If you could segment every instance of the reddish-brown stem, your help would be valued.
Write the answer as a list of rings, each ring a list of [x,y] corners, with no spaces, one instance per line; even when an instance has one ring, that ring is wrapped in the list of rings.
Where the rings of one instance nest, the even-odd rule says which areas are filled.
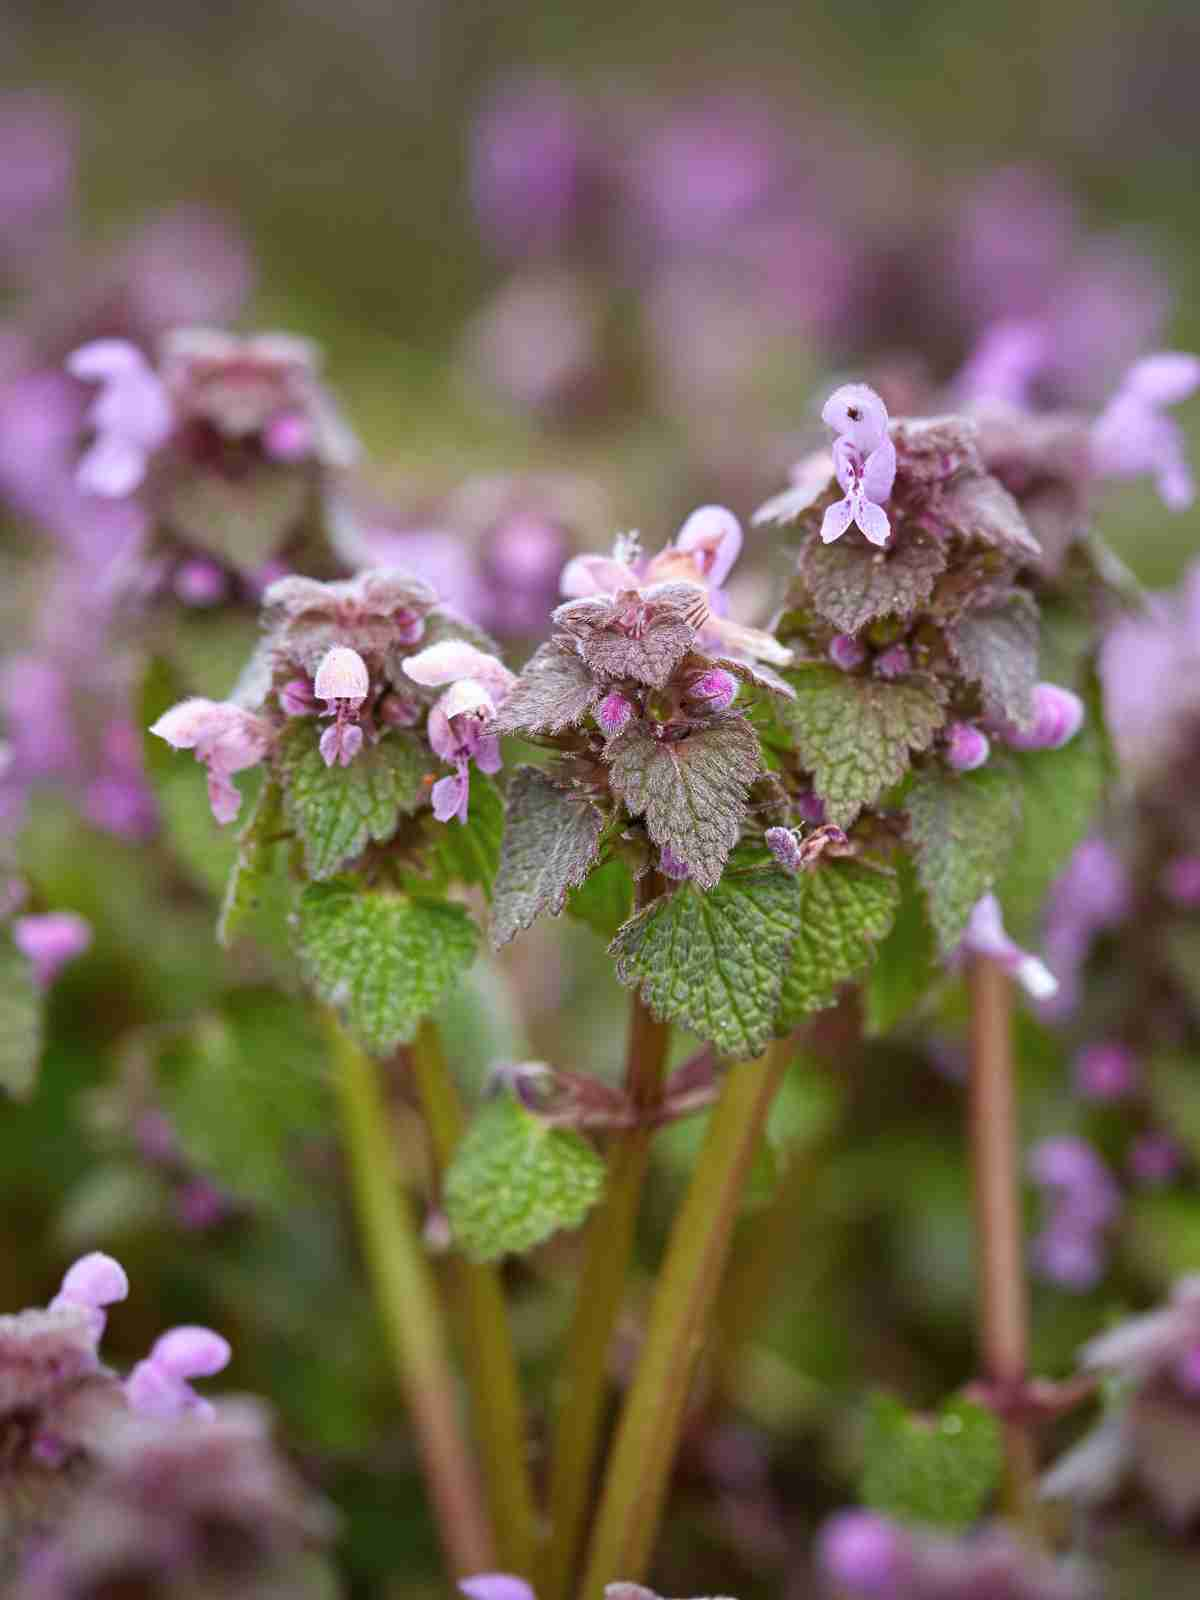
[[[1028,1377],[1028,1300],[1020,1201],[1011,979],[1001,966],[989,957],[975,956],[969,969],[971,1067],[970,1071],[969,1128],[973,1192],[980,1356],[984,1378],[998,1387],[1020,1389]],[[1008,1514],[1032,1530],[1036,1527],[1036,1447],[1030,1419],[1012,1415],[1003,1421],[1005,1453],[1004,1501]]]

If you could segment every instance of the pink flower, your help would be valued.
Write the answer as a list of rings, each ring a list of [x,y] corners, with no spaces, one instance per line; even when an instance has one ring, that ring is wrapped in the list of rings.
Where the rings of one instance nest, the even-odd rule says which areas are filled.
[[[833,446],[834,473],[845,497],[827,508],[822,523],[821,538],[824,543],[835,542],[854,524],[873,545],[884,546],[890,536],[890,522],[882,507],[890,497],[896,473],[896,451],[888,433],[888,414],[882,399],[864,384],[847,384],[836,390],[823,407],[822,417],[839,435]]]
[[[972,771],[987,763],[990,753],[990,744],[985,734],[971,723],[956,722],[949,725],[945,731],[945,754],[948,765],[957,771]]]
[[[1084,720],[1085,710],[1082,700],[1072,691],[1050,683],[1037,683],[1033,692],[1033,718],[1029,728],[1004,727],[998,731],[1004,742],[1013,749],[1027,751],[1061,748],[1076,736]]]
[[[76,1261],[64,1276],[58,1293],[49,1304],[50,1311],[70,1307],[86,1311],[95,1344],[99,1345],[106,1323],[105,1307],[128,1298],[129,1284],[125,1271],[115,1259],[100,1252],[93,1252]]]
[[[999,902],[992,893],[981,898],[972,910],[962,942],[962,949],[970,953],[989,957],[998,962],[1026,991],[1034,1000],[1043,1000],[1053,995],[1058,989],[1057,980],[1041,960],[1018,946],[1005,932]]]
[[[102,385],[86,416],[95,433],[94,441],[79,463],[77,476],[80,487],[94,494],[120,498],[137,489],[145,477],[150,457],[168,440],[174,424],[173,409],[166,389],[139,349],[123,340],[101,339],[80,347],[68,359],[67,368],[75,378]]]
[[[18,917],[13,925],[13,938],[18,947],[32,964],[37,982],[43,987],[49,987],[64,966],[88,948],[92,939],[91,927],[84,918],[68,911]]]
[[[617,691],[613,691],[602,699],[597,709],[596,715],[599,726],[606,737],[613,737],[623,730],[635,713],[635,707],[629,699]]]
[[[209,1329],[197,1326],[181,1326],[168,1331],[157,1340],[148,1357],[134,1366],[125,1383],[125,1394],[133,1410],[143,1416],[169,1419],[190,1415],[209,1421],[215,1414],[212,1404],[192,1390],[190,1379],[212,1376],[225,1368],[231,1358],[231,1348],[223,1337]]]
[[[449,686],[428,714],[427,737],[436,755],[456,768],[454,775],[440,779],[430,791],[434,814],[439,821],[467,821],[469,801],[469,768],[472,761],[483,773],[497,773],[501,763],[498,737],[484,731],[515,684],[515,676],[495,657],[462,640],[447,639],[403,660],[405,675],[424,687]]]
[[[1077,1056],[1074,1066],[1074,1081],[1077,1092],[1086,1099],[1097,1101],[1115,1101],[1126,1097],[1137,1090],[1140,1074],[1137,1060],[1130,1048],[1115,1041],[1103,1041],[1088,1046]]]
[[[854,635],[842,633],[834,636],[828,647],[828,655],[833,664],[843,671],[852,671],[862,665],[866,658],[867,652],[865,647]]]
[[[1136,362],[1092,427],[1092,455],[1096,470],[1102,475],[1126,478],[1150,474],[1155,477],[1160,497],[1169,510],[1183,510],[1193,502],[1195,491],[1193,476],[1186,458],[1185,438],[1177,423],[1164,414],[1165,408],[1179,404],[1200,388],[1200,357],[1176,352],[1161,352]]]
[[[179,703],[161,716],[149,731],[178,749],[193,749],[197,759],[207,768],[209,797],[214,816],[219,823],[228,823],[237,816],[241,802],[240,792],[231,781],[232,774],[257,766],[267,755],[271,741],[271,727],[265,720],[230,702],[216,702],[196,696]]]

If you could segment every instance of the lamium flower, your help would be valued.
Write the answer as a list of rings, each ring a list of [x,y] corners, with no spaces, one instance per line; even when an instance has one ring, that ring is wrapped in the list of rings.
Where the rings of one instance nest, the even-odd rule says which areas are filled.
[[[43,987],[49,987],[65,965],[85,951],[90,946],[92,935],[90,924],[76,913],[58,912],[18,917],[12,927],[14,942],[32,964],[37,982]]]
[[[883,651],[876,659],[874,664],[876,675],[890,681],[907,675],[912,671],[913,663],[911,653],[906,645],[898,643]]]
[[[133,1410],[143,1416],[167,1419],[191,1414],[210,1421],[216,1414],[212,1404],[194,1391],[189,1380],[215,1375],[226,1367],[231,1357],[231,1347],[222,1336],[205,1327],[181,1326],[170,1330],[157,1340],[149,1355],[132,1369],[125,1383],[125,1393]]]
[[[900,1594],[911,1572],[912,1556],[909,1537],[898,1526],[882,1516],[868,1511],[850,1510],[835,1514],[822,1526],[817,1545],[817,1562],[822,1575],[833,1588],[862,1600],[892,1600]]]
[[[839,633],[829,643],[828,654],[831,661],[842,670],[849,672],[861,666],[866,659],[867,653],[865,646],[852,634]]]
[[[794,829],[778,826],[766,830],[764,841],[778,864],[790,872],[799,872],[802,865],[802,859],[799,841]]]
[[[1093,1288],[1103,1274],[1106,1257],[1105,1233],[1120,1212],[1120,1191],[1104,1163],[1087,1142],[1074,1136],[1044,1139],[1031,1150],[1029,1161],[1030,1178],[1049,1195],[1050,1207],[1045,1225],[1033,1242],[1031,1258],[1039,1275],[1063,1288],[1079,1293]]]
[[[578,555],[566,564],[560,580],[561,593],[570,599],[629,594],[651,599],[657,585],[691,583],[703,590],[707,603],[707,614],[698,627],[697,646],[739,659],[765,661],[782,667],[790,664],[793,654],[766,632],[736,623],[724,614],[728,603],[722,587],[740,554],[743,541],[742,528],[734,514],[721,506],[705,506],[690,514],[674,540],[653,558],[642,558],[636,534],[618,540],[611,556]]]
[[[1072,690],[1045,682],[1034,685],[1032,718],[1028,728],[1005,726],[998,729],[999,735],[1010,748],[1026,751],[1061,748],[1075,737],[1084,721],[1085,709],[1082,700]]]
[[[961,952],[989,957],[999,963],[1026,991],[1035,1000],[1044,1000],[1057,992],[1058,982],[1043,961],[1018,946],[1005,931],[999,902],[992,893],[981,898],[972,910],[962,942]]]
[[[1156,1186],[1169,1182],[1180,1170],[1183,1164],[1183,1155],[1179,1144],[1167,1134],[1150,1131],[1138,1136],[1130,1149],[1127,1159],[1128,1170],[1134,1182],[1146,1186]]]
[[[98,1346],[106,1325],[106,1308],[127,1298],[130,1285],[125,1271],[115,1259],[101,1252],[93,1252],[76,1261],[65,1274],[58,1293],[49,1303],[48,1311],[56,1311],[66,1307],[82,1311],[86,1317],[94,1345]]]
[[[193,749],[197,759],[207,768],[209,797],[214,817],[222,824],[232,821],[240,809],[241,795],[231,780],[233,774],[254,767],[263,761],[269,751],[272,735],[270,724],[260,717],[230,702],[221,702],[195,697],[181,702],[162,715],[149,730],[176,749]]]
[[[635,714],[635,707],[629,699],[618,691],[612,691],[601,700],[596,712],[597,723],[606,737],[614,737],[621,732]]]
[[[713,668],[697,676],[686,685],[685,695],[687,699],[700,702],[711,712],[725,711],[733,702],[738,693],[738,683],[733,674],[721,668]]]
[[[358,712],[369,691],[369,674],[366,664],[356,651],[346,646],[334,646],[323,658],[314,677],[313,692],[316,698],[325,701],[325,715],[336,717],[335,722],[322,733],[318,748],[326,765],[348,766],[362,748],[363,732],[357,721]]]
[[[166,443],[176,423],[170,394],[141,351],[124,340],[101,339],[80,347],[67,359],[68,372],[82,381],[100,384],[100,392],[87,413],[87,420],[94,431],[94,440],[78,464],[79,486],[92,494],[120,498],[136,490],[144,480],[151,457]]]
[[[1137,1090],[1140,1075],[1138,1061],[1131,1049],[1117,1041],[1103,1041],[1089,1045],[1077,1055],[1074,1065],[1074,1082],[1077,1092],[1086,1099],[1097,1101],[1112,1101],[1126,1098]]]
[[[1095,470],[1101,475],[1122,478],[1152,475],[1163,503],[1172,511],[1183,510],[1192,503],[1195,493],[1194,479],[1186,457],[1186,439],[1179,425],[1165,413],[1166,408],[1180,404],[1200,388],[1200,357],[1178,352],[1162,352],[1136,361],[1092,427],[1092,453]]]
[[[484,773],[492,774],[500,770],[501,760],[498,736],[485,731],[516,682],[515,676],[495,657],[462,640],[443,640],[403,660],[403,672],[415,683],[428,688],[448,687],[429,713],[427,732],[431,747],[440,758],[455,767],[455,773],[436,782],[430,795],[436,819],[445,823],[455,817],[466,823],[469,803],[469,769],[472,762]]]
[[[822,418],[838,435],[833,447],[834,472],[845,498],[827,507],[819,536],[825,544],[836,541],[854,524],[869,542],[881,547],[886,545],[892,528],[883,508],[891,495],[896,473],[896,449],[888,434],[888,412],[881,398],[865,384],[847,384],[836,390],[823,407]]]
[[[688,879],[691,875],[691,870],[687,863],[681,860],[671,849],[668,845],[664,845],[660,853],[659,862],[659,870],[665,878],[674,881],[682,881]]]

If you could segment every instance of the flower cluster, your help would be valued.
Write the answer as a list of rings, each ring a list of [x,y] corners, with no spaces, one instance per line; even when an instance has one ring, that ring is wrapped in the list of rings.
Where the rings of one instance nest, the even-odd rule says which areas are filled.
[[[1005,1596],[1007,1600],[1085,1600],[1096,1592],[1091,1578],[1077,1568],[1055,1562],[999,1527],[989,1527],[960,1539],[917,1533],[870,1511],[846,1511],[833,1516],[822,1529],[818,1545],[818,1562],[829,1591],[853,1600],[970,1600],[974,1596]]]

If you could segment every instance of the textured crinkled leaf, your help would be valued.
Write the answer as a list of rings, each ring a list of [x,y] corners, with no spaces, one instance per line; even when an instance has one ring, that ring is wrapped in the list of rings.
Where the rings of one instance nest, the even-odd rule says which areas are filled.
[[[788,698],[794,698],[793,688],[774,669],[761,662],[726,656],[717,656],[705,659],[705,666],[716,666],[731,673],[749,686]]]
[[[633,906],[633,878],[627,863],[618,857],[614,857],[589,873],[585,882],[569,894],[566,907],[568,915],[582,922],[608,943],[631,915]]]
[[[43,1024],[43,998],[30,962],[15,944],[9,930],[0,929],[0,1090],[19,1099],[29,1094],[34,1087],[42,1046]]]
[[[262,783],[251,812],[238,836],[237,854],[226,883],[217,925],[217,939],[223,948],[230,947],[258,907],[264,886],[272,868],[275,844],[283,825],[282,793],[279,786],[271,777]]]
[[[492,727],[499,733],[557,733],[580,722],[600,698],[601,690],[585,663],[571,647],[552,640],[540,646],[523,669],[517,682],[499,710]]]
[[[947,631],[947,642],[965,677],[979,685],[986,714],[1000,721],[1023,726],[1032,715],[1032,692],[1038,675],[1039,623],[1037,604],[1030,595],[1017,590],[1001,605],[966,613]]]
[[[493,882],[499,865],[504,823],[504,804],[499,791],[491,778],[476,771],[471,776],[469,811],[466,823],[440,823],[430,813],[425,820],[426,834],[431,844],[439,882],[480,886],[487,898],[491,899]]]
[[[633,816],[644,815],[650,836],[659,847],[669,846],[703,888],[716,884],[740,833],[748,791],[759,771],[761,756],[757,735],[747,721],[736,714],[717,718],[674,742],[656,739],[645,723],[633,723],[609,744],[607,751],[612,787]]]
[[[578,1227],[603,1193],[606,1165],[591,1146],[575,1131],[550,1127],[507,1094],[482,1106],[457,1150],[446,1177],[444,1196],[446,1213],[457,1245],[474,1261],[487,1261],[507,1254],[527,1252],[559,1230]]]
[[[889,1032],[920,1002],[939,972],[935,939],[912,863],[907,856],[901,856],[897,864],[898,904],[891,930],[879,945],[864,983],[865,1031],[872,1038]]]
[[[403,690],[411,691],[412,683],[399,672],[395,656],[421,648],[424,640],[411,640],[413,617],[425,618],[425,633],[430,632],[430,610],[436,599],[435,591],[418,578],[401,570],[382,568],[361,573],[356,578],[323,583],[310,578],[288,577],[271,585],[264,598],[263,620],[275,662],[300,667],[313,677],[329,648],[351,642],[360,655],[385,658]]]
[[[801,926],[801,905],[793,876],[776,868],[729,873],[707,894],[688,883],[651,903],[620,930],[610,946],[621,982],[640,989],[644,1001],[658,1017],[678,1023],[713,1044],[724,1055],[740,1059],[760,1053],[772,1037],[789,950]]]
[[[388,732],[375,744],[366,743],[349,767],[327,767],[319,751],[320,724],[309,718],[295,718],[282,730],[275,760],[287,819],[303,843],[307,871],[314,880],[328,878],[365,848],[369,840],[382,844],[393,835],[402,816],[414,811],[427,792],[423,780],[434,763],[417,736],[401,729]]]
[[[945,717],[940,688],[934,679],[922,677],[894,683],[845,673],[832,666],[801,667],[787,675],[797,693],[796,700],[781,707],[780,716],[791,729],[798,754],[813,776],[815,790],[824,802],[828,820],[841,828],[853,822],[863,807],[873,803],[910,768],[910,752],[927,750]]]
[[[682,658],[692,648],[709,611],[704,590],[691,583],[667,583],[613,597],[590,597],[567,602],[552,613],[555,624],[576,639],[586,664],[600,676],[613,679],[632,678],[653,687],[663,687]]]
[[[311,1192],[311,1175],[302,1162],[304,1143],[328,1136],[330,1109],[323,1043],[308,1008],[270,989],[243,989],[230,994],[220,1011],[204,1018],[167,1045],[156,1062],[156,1087],[190,1162],[207,1177],[228,1188],[233,1195],[283,1211]]]
[[[951,1401],[934,1418],[911,1416],[896,1399],[878,1394],[868,1404],[863,1437],[863,1469],[860,1491],[862,1502],[871,1509],[895,1519],[957,1531],[966,1528],[978,1519],[999,1485],[1004,1464],[1000,1424],[992,1413],[981,1406],[961,1399]]]
[[[897,453],[897,479],[902,492],[945,481],[965,468],[979,471],[978,430],[974,421],[955,413],[929,418],[905,418],[892,423],[890,431]]]
[[[297,903],[296,936],[299,955],[320,997],[341,1010],[351,1030],[373,1051],[383,1054],[412,1039],[417,1027],[476,956],[477,932],[464,907],[381,890],[368,890],[358,879],[342,878],[306,886]]]
[[[877,942],[885,938],[892,924],[900,898],[896,877],[853,862],[829,860],[797,875],[793,880],[799,905],[799,929],[782,984],[777,1031],[787,1034],[800,1024],[807,1015],[834,1003],[841,984],[856,975],[871,962]]]
[[[172,485],[165,498],[164,515],[173,532],[186,542],[207,551],[244,572],[254,571],[270,559],[296,530],[309,511],[313,487],[307,473],[294,467],[262,462],[249,466],[235,478],[210,470],[191,471]]]
[[[1019,504],[999,480],[987,473],[967,471],[939,489],[931,513],[941,526],[965,539],[976,540],[1022,560],[1037,560],[1042,554],[1041,548],[1029,527]]]
[[[1021,790],[1007,763],[994,762],[973,772],[957,773],[935,767],[920,774],[905,800],[917,862],[918,876],[927,898],[930,916],[943,956],[960,942],[973,906],[993,887],[1012,850],[1021,820]]]
[[[582,883],[596,858],[603,820],[598,810],[586,799],[559,786],[537,767],[519,767],[508,788],[505,825],[499,870],[495,880],[491,937],[498,949],[545,912],[556,916],[563,910],[569,891]]]
[[[939,575],[946,569],[946,557],[942,545],[924,530],[910,524],[898,530],[886,548],[878,549],[853,531],[829,545],[816,538],[805,543],[798,565],[813,605],[820,614],[841,631],[854,634],[868,622],[893,613],[907,618],[929,598]]]
[[[1018,753],[1010,761],[1022,798],[1022,816],[1011,856],[997,886],[1009,933],[1019,941],[1030,941],[1036,936],[1051,883],[1095,824],[1103,799],[1109,761],[1097,709],[1093,704],[1082,730],[1062,749]]]

